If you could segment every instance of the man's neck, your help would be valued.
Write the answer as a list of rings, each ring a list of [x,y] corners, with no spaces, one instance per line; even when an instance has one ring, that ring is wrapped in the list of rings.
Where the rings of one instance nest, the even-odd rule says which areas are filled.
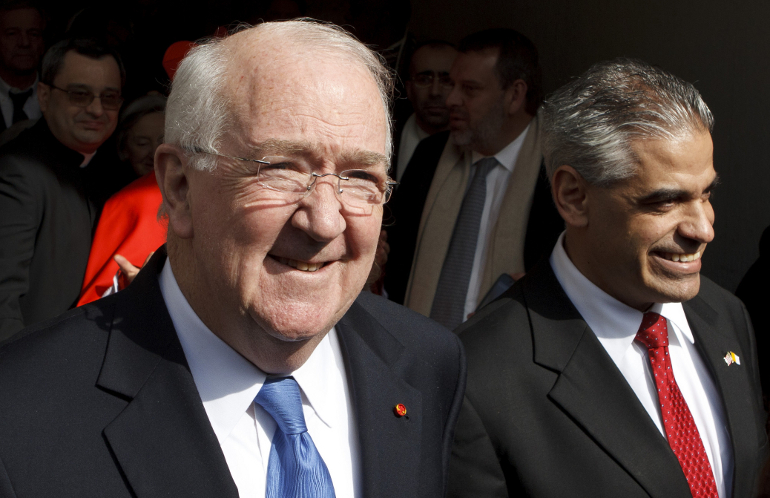
[[[20,74],[10,71],[6,68],[0,67],[0,78],[7,83],[10,87],[22,90],[24,90],[30,87],[35,83],[37,76],[37,72],[34,71],[27,74]]]

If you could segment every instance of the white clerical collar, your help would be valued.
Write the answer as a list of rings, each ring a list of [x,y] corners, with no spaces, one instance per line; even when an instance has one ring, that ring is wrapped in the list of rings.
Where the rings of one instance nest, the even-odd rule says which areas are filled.
[[[565,232],[562,232],[551,254],[550,262],[556,277],[567,295],[580,314],[605,347],[608,353],[617,364],[632,344],[642,321],[643,313],[619,301],[602,290],[582,274],[571,261],[563,246]],[[681,303],[656,303],[648,310],[658,313],[674,324],[675,337],[670,337],[670,341],[676,341],[680,343],[686,338],[692,344],[694,340]]]
[[[241,417],[251,406],[266,378],[266,374],[238,353],[207,328],[190,306],[177,284],[168,258],[159,277],[161,291],[184,352],[195,383],[213,429],[220,443],[228,437]],[[299,385],[306,400],[323,422],[329,426],[333,426],[335,408],[346,402],[344,394],[339,391],[338,383],[329,381],[331,369],[340,369],[344,378],[344,366],[336,332],[333,327],[316,348],[304,365],[292,373]]]
[[[81,153],[83,156],[84,154],[84,159],[82,163],[80,164],[80,168],[84,168],[87,167],[95,155],[97,151],[95,151],[89,154],[85,154]]]
[[[531,124],[531,122],[519,136],[496,154],[494,156],[502,166],[506,168],[509,172],[513,172],[518,155]],[[473,150],[472,155],[472,164],[474,164],[482,158],[487,157]]]

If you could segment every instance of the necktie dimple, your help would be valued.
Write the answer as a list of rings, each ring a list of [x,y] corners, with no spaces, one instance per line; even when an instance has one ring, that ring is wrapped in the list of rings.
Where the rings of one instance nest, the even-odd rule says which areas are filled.
[[[293,377],[267,379],[254,401],[264,408],[274,419],[277,425],[272,442],[268,464],[266,490],[265,498],[334,498],[335,494],[331,477],[307,430],[305,423],[299,386]]]
[[[23,108],[26,102],[32,93],[32,89],[29,89],[24,92],[17,92],[9,91],[9,96],[13,104],[13,109],[12,124],[28,119],[28,117]]]
[[[482,159],[476,163],[476,169],[469,188],[465,195],[455,224],[447,253],[442,268],[432,306],[430,317],[451,330],[455,328],[463,322],[465,305],[475,256],[481,219],[486,199],[486,176],[499,162],[493,157]]]
[[[669,443],[680,464],[694,497],[718,498],[714,476],[699,433],[687,404],[681,393],[675,380],[669,354],[667,324],[666,319],[657,313],[647,312],[644,316],[636,339],[648,348],[650,362],[657,389],[665,433]]]

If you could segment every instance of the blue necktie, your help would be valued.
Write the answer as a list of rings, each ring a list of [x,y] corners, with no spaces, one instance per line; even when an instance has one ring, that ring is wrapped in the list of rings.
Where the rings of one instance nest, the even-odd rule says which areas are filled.
[[[335,494],[331,477],[307,430],[305,423],[299,386],[293,377],[268,378],[255,399],[256,403],[263,407],[276,421],[277,427],[272,441],[267,472],[266,498],[334,498]]]

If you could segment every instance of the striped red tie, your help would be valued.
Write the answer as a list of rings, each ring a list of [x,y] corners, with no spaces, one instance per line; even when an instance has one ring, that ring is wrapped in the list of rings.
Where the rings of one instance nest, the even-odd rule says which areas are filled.
[[[678,460],[690,487],[693,497],[719,498],[713,473],[698,430],[685,400],[675,380],[669,356],[667,322],[665,318],[655,312],[646,312],[636,338],[648,348],[650,362],[657,389],[665,433],[670,446]]]

